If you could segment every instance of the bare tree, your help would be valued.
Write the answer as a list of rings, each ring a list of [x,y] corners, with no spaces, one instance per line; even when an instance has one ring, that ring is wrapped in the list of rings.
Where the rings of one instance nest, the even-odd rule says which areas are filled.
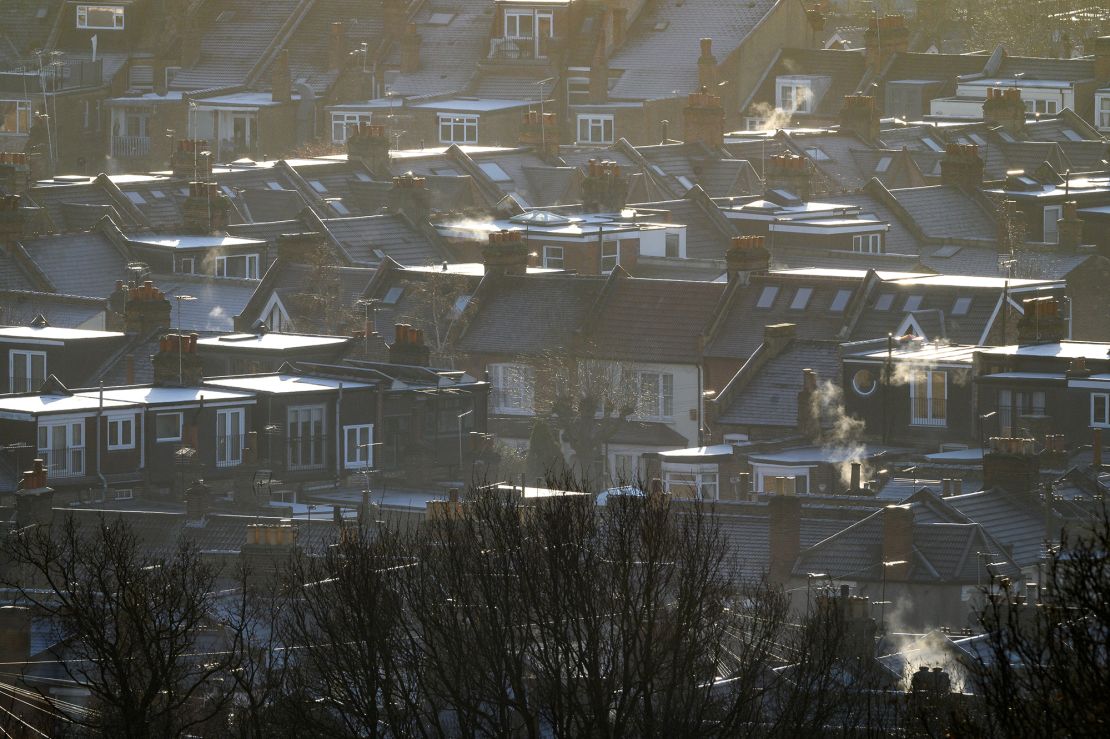
[[[53,624],[56,635],[68,645],[61,665],[71,681],[91,693],[91,712],[75,714],[72,720],[104,735],[130,738],[178,737],[199,729],[225,714],[233,693],[228,674],[239,665],[239,637],[230,621],[221,619],[216,570],[202,560],[195,548],[183,543],[166,556],[150,557],[132,529],[125,522],[101,520],[91,531],[85,532],[69,516],[59,525],[26,527],[7,536],[3,546],[8,564],[2,582]]]
[[[1023,591],[1020,584],[1000,579],[989,592],[979,618],[987,634],[987,650],[979,666],[977,687],[984,700],[987,717],[985,730],[996,736],[1019,737],[1067,736],[1103,736],[1110,725],[1110,701],[1105,690],[1110,681],[1110,573],[1110,515],[1104,506],[1094,530],[1065,532],[1058,547],[1049,552],[1042,584],[1035,592]]]

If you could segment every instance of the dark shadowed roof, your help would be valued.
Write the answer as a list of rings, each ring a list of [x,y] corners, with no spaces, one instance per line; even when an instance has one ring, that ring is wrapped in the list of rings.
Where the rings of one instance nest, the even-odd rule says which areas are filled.
[[[802,389],[804,369],[813,369],[817,374],[819,382],[830,381],[838,385],[840,381],[840,367],[837,342],[796,340],[780,354],[766,362],[743,390],[734,397],[731,404],[721,412],[717,423],[744,425],[795,427],[798,416],[798,393]]]

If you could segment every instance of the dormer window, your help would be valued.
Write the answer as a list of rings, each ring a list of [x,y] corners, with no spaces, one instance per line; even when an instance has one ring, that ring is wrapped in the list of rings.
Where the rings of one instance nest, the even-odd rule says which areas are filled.
[[[123,6],[98,5],[78,5],[76,11],[76,25],[78,29],[101,30],[123,30],[125,26],[125,10]]]
[[[806,113],[810,112],[810,105],[812,97],[812,91],[808,81],[800,80],[782,81],[778,87],[778,94],[776,102],[778,108],[789,112]]]
[[[495,55],[509,59],[546,58],[548,44],[554,33],[554,15],[550,10],[523,8],[507,8],[504,13],[503,42],[495,47]]]

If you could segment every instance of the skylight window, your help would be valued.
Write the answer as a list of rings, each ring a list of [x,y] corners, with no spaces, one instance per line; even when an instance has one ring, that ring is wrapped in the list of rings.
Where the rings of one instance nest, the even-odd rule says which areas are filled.
[[[371,182],[372,178],[364,172],[356,172],[354,176],[358,180],[364,182]]]
[[[494,162],[480,162],[478,166],[481,170],[495,182],[509,182],[513,180],[498,163]]]
[[[687,177],[683,176],[678,176],[676,179],[684,188],[688,190],[692,189],[694,185]]]
[[[136,205],[142,205],[146,204],[146,201],[139,192],[126,192],[125,194],[132,203]]]
[[[926,146],[934,151],[940,153],[942,153],[946,150],[937,142],[930,137],[926,137],[921,140]]]
[[[843,312],[851,296],[851,290],[843,289],[838,291],[834,297],[830,306],[830,312]]]
[[[665,31],[669,26],[669,21],[661,21],[656,23],[654,27],[654,31],[658,32]]]
[[[888,171],[890,166],[892,162],[892,157],[888,156],[885,156],[880,158],[875,168],[875,172],[880,173],[884,173]]]
[[[651,165],[650,169],[651,168],[653,172],[660,176],[666,176],[665,171],[658,165]]]
[[[459,172],[453,168],[442,168],[438,169],[434,169],[433,172],[434,174],[444,176],[450,176],[455,177],[459,176]]]
[[[806,155],[815,161],[830,161],[831,157],[822,149],[818,147],[810,147],[805,150]]]
[[[326,187],[318,180],[310,180],[309,183],[313,190],[319,193],[323,193],[327,192]]]
[[[329,203],[334,210],[341,215],[347,216],[350,215],[350,211],[341,201],[337,200],[330,200]]]
[[[391,287],[386,293],[382,300],[382,303],[388,305],[395,305],[400,299],[403,293],[404,289],[403,287]]]
[[[1082,141],[1084,140],[1078,133],[1071,129],[1063,129],[1062,132],[1067,139],[1071,141]]]
[[[167,196],[160,190],[151,190],[150,193],[155,199],[163,199]]]
[[[813,291],[811,287],[799,287],[795,293],[790,308],[793,310],[804,310],[807,306]]]
[[[889,293],[878,296],[875,306],[876,311],[886,311],[890,309],[893,303],[894,295]]]
[[[450,24],[455,17],[455,13],[442,12],[438,12],[433,14],[425,21],[425,25],[440,26],[446,26]]]
[[[452,317],[457,318],[462,315],[470,300],[470,295],[462,295],[457,298],[452,309]]]
[[[269,189],[274,190],[283,190],[282,185],[276,181],[267,181],[267,185]]]
[[[904,306],[904,312],[913,312],[919,310],[923,299],[922,295],[910,295],[906,300]]]
[[[224,185],[220,187],[224,193],[230,198],[235,198],[235,192],[230,186]]]
[[[968,314],[972,300],[970,297],[958,297],[956,300],[952,309],[952,314],[955,316],[962,316]]]
[[[972,133],[968,135],[972,142],[980,146],[986,146],[986,140],[980,135],[976,133]]]
[[[777,296],[779,290],[779,286],[769,285],[770,286],[765,286],[757,302],[757,308],[764,309],[770,308],[773,304]]]

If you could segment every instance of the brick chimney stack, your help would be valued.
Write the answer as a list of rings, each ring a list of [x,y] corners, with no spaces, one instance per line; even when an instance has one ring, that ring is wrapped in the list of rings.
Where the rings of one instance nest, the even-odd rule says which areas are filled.
[[[590,104],[604,104],[608,102],[608,93],[609,75],[604,34],[599,37],[596,45],[590,68],[588,86],[588,96]]]
[[[292,99],[292,80],[289,62],[289,50],[284,48],[279,51],[271,70],[271,96],[273,101],[279,103],[290,103]]]
[[[531,147],[546,159],[553,159],[559,155],[559,133],[557,125],[557,118],[555,114],[546,112],[542,114],[536,111],[529,111],[524,114],[519,139],[519,144]]]
[[[620,166],[614,161],[589,159],[587,163],[587,171],[581,185],[584,208],[588,211],[599,212],[618,212],[625,206],[628,192],[628,181],[622,174]]]
[[[24,237],[25,217],[25,210],[21,206],[21,195],[16,195],[0,196],[0,245],[13,243]]]
[[[162,291],[155,287],[152,281],[147,280],[141,286],[133,287],[128,290],[124,316],[124,325],[126,333],[143,335],[160,329],[170,329],[172,306]]]
[[[189,194],[183,205],[183,229],[190,234],[203,235],[224,232],[229,224],[232,205],[230,200],[215,182],[189,182]]]
[[[718,73],[717,60],[712,51],[712,38],[702,38],[700,41],[700,55],[697,63],[698,69],[699,87],[711,90],[715,88],[718,83]]]
[[[203,378],[202,362],[197,351],[198,333],[187,334],[172,333],[162,336],[159,343],[159,351],[152,359],[154,377],[153,384],[159,387],[194,387],[199,385]]]
[[[727,279],[730,284],[735,281],[745,284],[749,284],[751,275],[756,274],[767,274],[769,267],[771,254],[765,246],[765,237],[757,235],[742,235],[732,237],[730,246],[725,255]]]
[[[247,525],[246,540],[242,546],[240,554],[249,578],[257,582],[269,581],[278,576],[296,549],[296,530],[289,519],[284,519],[279,523],[259,523]]]
[[[384,178],[389,176],[390,160],[389,156],[390,142],[383,125],[359,124],[348,127],[346,142],[348,159],[353,159],[361,162],[376,176]]]
[[[803,372],[803,380],[802,387],[797,396],[797,424],[798,432],[804,437],[812,440],[817,439],[821,432],[820,419],[816,398],[818,391],[818,378],[816,373],[813,369],[805,368]]]
[[[858,95],[849,95],[844,97],[843,105],[840,112],[840,132],[853,133],[865,141],[869,142],[877,140],[880,134],[880,117],[878,109],[872,96]]]
[[[910,33],[905,21],[905,16],[898,14],[889,14],[881,17],[873,17],[865,34],[866,57],[868,68],[875,74],[879,73],[895,54],[908,52]]]
[[[766,164],[765,177],[765,186],[766,190],[781,189],[789,192],[804,200],[809,200],[813,195],[814,172],[812,163],[806,158],[790,152],[785,152],[769,157]]]
[[[186,521],[193,526],[203,526],[209,512],[210,500],[210,489],[203,481],[198,479],[184,492],[186,511]]]
[[[427,367],[430,362],[430,350],[425,342],[423,330],[407,324],[396,324],[394,342],[388,346],[390,363],[394,364]]]
[[[1014,495],[1022,495],[1038,491],[1041,485],[1040,472],[1040,457],[1035,453],[1034,439],[993,437],[989,441],[989,445],[983,456],[983,489],[999,488]]]
[[[411,23],[406,26],[406,30],[400,41],[400,71],[404,73],[412,73],[420,70],[421,66],[420,52],[422,39],[418,33],[416,24]]]
[[[174,176],[180,178],[187,178],[191,181],[208,180],[212,175],[212,156],[208,141],[203,139],[179,139],[176,143],[176,147],[171,156],[170,166]]]
[[[1094,40],[1094,67],[1096,80],[1099,84],[1110,82],[1110,36],[1101,36]]]
[[[406,0],[382,0],[383,18],[383,33],[386,38],[400,38],[404,31],[405,24],[407,20],[407,13]]]
[[[1058,244],[1061,252],[1074,252],[1083,244],[1083,227],[1084,223],[1078,216],[1077,201],[1067,201],[1063,205],[1061,218],[1057,221],[1058,235]]]
[[[914,517],[911,505],[890,505],[881,510],[882,534],[882,543],[881,554],[886,581],[905,581],[908,577],[913,559],[913,527]],[[900,564],[886,564],[897,562]]]
[[[33,525],[48,525],[52,518],[53,489],[48,486],[47,469],[43,459],[35,459],[31,470],[24,471],[15,494],[15,520],[18,527]]]
[[[793,495],[776,495],[769,498],[769,577],[772,582],[780,584],[788,582],[801,550],[800,526],[801,522],[801,504],[799,498]]]
[[[521,231],[502,230],[489,233],[487,244],[482,248],[482,254],[484,265],[484,271],[486,275],[525,275],[527,271],[529,256],[527,244],[523,240]]]
[[[1060,309],[1060,300],[1053,296],[1023,299],[1023,315],[1017,322],[1018,343],[1022,345],[1035,344],[1058,343],[1067,337],[1067,322]]]
[[[983,106],[983,118],[986,123],[1001,126],[1008,132],[1012,134],[1018,134],[1024,130],[1026,113],[1026,109],[1021,97],[1021,91],[1015,86],[1005,88],[988,88],[987,97]]]
[[[29,156],[23,152],[0,152],[0,191],[10,194],[21,192],[29,188],[31,171]]]
[[[394,211],[404,213],[414,224],[426,221],[431,212],[430,193],[426,186],[426,179],[409,172],[393,178],[393,186],[389,194],[390,206]]]
[[[343,68],[348,53],[345,23],[341,22],[333,22],[330,27],[330,32],[328,42],[328,61],[329,69],[334,70],[339,70]]]
[[[718,147],[723,146],[725,115],[720,96],[709,93],[713,88],[702,86],[699,91],[688,95],[687,104],[683,109],[684,123],[684,138],[687,143],[703,143],[709,146]]]
[[[970,188],[977,188],[983,184],[983,178],[984,164],[978,153],[978,146],[974,144],[947,144],[944,156],[941,161],[941,180],[943,185]]]

